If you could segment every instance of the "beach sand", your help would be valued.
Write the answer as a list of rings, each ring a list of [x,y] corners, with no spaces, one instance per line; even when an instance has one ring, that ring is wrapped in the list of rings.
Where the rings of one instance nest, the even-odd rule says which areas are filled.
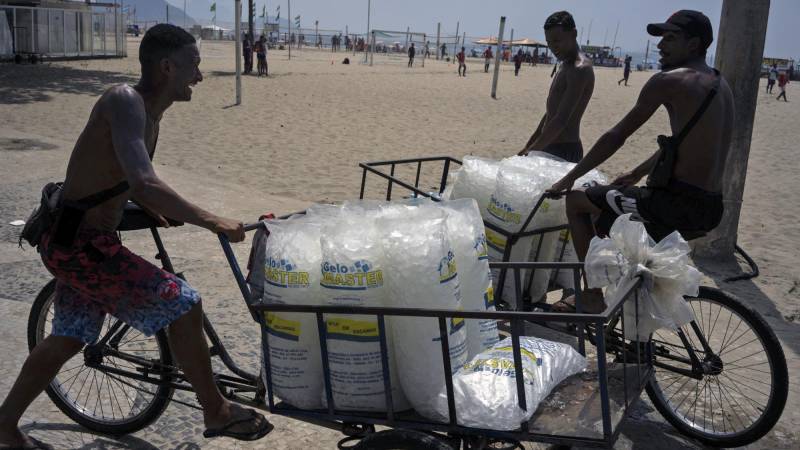
[[[361,179],[358,162],[426,156],[447,155],[460,158],[468,154],[499,158],[519,152],[542,117],[552,66],[523,67],[519,77],[513,77],[513,66],[503,66],[496,100],[490,97],[491,73],[483,73],[482,61],[471,61],[466,78],[457,78],[455,65],[429,59],[423,67],[405,68],[405,59],[376,56],[374,67],[363,64],[361,55],[308,50],[293,51],[289,62],[285,51],[269,52],[270,77],[243,76],[243,105],[234,106],[234,43],[201,42],[203,81],[194,90],[192,102],[174,104],[164,115],[154,163],[159,174],[189,199],[218,212],[252,222],[263,212],[289,213],[316,201],[334,201],[357,198]],[[9,299],[35,294],[47,274],[37,265],[35,253],[16,249],[17,229],[7,224],[14,219],[25,219],[45,181],[62,179],[69,154],[100,92],[116,83],[135,83],[138,77],[137,40],[130,39],[127,59],[58,62],[41,65],[0,65],[0,268],[9,275],[1,277]],[[800,350],[800,198],[792,184],[800,169],[795,146],[800,125],[800,107],[789,84],[787,104],[760,90],[738,241],[760,266],[761,276],[752,281],[724,283],[721,278],[739,272],[738,266],[710,261],[698,261],[712,282],[737,295],[762,313],[783,341],[793,383],[800,366],[797,355]],[[621,69],[595,68],[596,87],[582,123],[582,139],[586,150],[633,105],[650,73],[632,72],[628,87],[617,85]],[[666,113],[662,108],[601,169],[612,176],[634,167],[656,150],[655,136],[670,133]],[[794,387],[778,428],[758,446],[780,446],[800,436],[800,399]],[[206,255],[195,248],[188,257],[223,262],[209,234],[183,231],[174,242],[189,244],[200,236],[210,242],[197,247],[216,254]],[[369,176],[367,195],[376,199],[385,189],[385,183]],[[438,189],[437,171],[423,173],[422,188]],[[208,277],[204,264],[196,264],[199,277]],[[236,298],[235,285],[227,282],[228,296]],[[413,168],[398,172],[413,182]],[[345,56],[351,58],[351,65],[340,64]],[[212,269],[225,276],[225,267]],[[240,256],[248,250],[239,245]]]

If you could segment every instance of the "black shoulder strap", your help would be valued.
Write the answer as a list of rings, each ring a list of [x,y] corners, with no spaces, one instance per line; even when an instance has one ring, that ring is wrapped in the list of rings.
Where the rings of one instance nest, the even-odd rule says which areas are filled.
[[[114,197],[121,194],[129,189],[128,181],[123,181],[112,187],[107,189],[85,197],[75,202],[74,203],[87,210],[97,206]]]
[[[714,68],[716,79],[714,85],[697,111],[687,123],[678,135],[673,138],[673,139],[677,148],[680,144],[697,123],[705,112],[717,93],[719,85],[719,72]]]

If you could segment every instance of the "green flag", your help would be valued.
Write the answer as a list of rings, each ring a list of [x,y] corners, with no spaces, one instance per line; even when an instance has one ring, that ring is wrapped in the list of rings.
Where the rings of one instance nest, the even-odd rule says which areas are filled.
[[[212,3],[212,4],[210,8],[210,12],[216,12],[216,2]]]

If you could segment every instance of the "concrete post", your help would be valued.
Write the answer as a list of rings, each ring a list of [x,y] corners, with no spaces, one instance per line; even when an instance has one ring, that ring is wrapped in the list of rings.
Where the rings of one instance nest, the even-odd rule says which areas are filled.
[[[241,19],[241,0],[235,0],[235,41],[236,63],[236,71],[235,84],[236,90],[235,105],[241,105],[241,76],[242,54]]]
[[[500,22],[499,31],[497,41],[497,47],[495,57],[495,62],[491,94],[492,98],[496,99],[496,93],[497,87],[501,60],[500,55],[502,44],[506,17],[502,15]]]
[[[436,52],[435,50],[436,56],[436,60],[440,60],[440,40],[441,22],[437,23],[437,29],[436,48]]]
[[[716,58],[715,65],[730,86],[733,94],[735,113],[731,145],[723,177],[723,194],[725,211],[720,225],[699,242],[696,247],[696,255],[704,257],[729,257],[733,255],[737,240],[738,228],[752,134],[769,11],[770,0],[750,0],[745,2],[734,0],[723,0],[721,19],[717,39]]]

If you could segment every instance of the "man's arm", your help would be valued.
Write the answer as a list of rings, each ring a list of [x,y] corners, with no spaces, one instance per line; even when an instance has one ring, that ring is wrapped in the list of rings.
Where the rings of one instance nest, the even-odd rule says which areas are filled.
[[[225,233],[234,242],[243,240],[244,234],[241,223],[217,216],[200,208],[181,197],[155,174],[144,140],[146,121],[145,106],[140,96],[129,86],[119,86],[107,94],[102,111],[103,116],[110,124],[113,145],[116,157],[124,173],[131,190],[132,197],[145,208],[155,213],[180,221],[194,224],[218,233]]]
[[[518,154],[519,156],[523,156],[528,153],[531,146],[538,138],[543,128],[547,118],[547,114],[545,113],[539,123],[539,124],[534,132],[523,148]]]
[[[667,102],[671,86],[668,78],[663,74],[656,74],[646,83],[641,92],[636,104],[620,122],[604,134],[600,138],[582,160],[561,180],[552,186],[550,190],[554,192],[560,192],[570,189],[576,180],[608,159],[620,148],[624,145],[625,141],[651,117],[659,107]],[[655,161],[656,155],[654,155],[634,170],[642,171],[649,168]]]
[[[568,87],[563,97],[560,102],[557,110],[553,117],[549,119],[542,129],[537,139],[526,148],[529,150],[542,150],[557,139],[565,129],[571,117],[577,108],[584,91],[589,85],[593,81],[594,77],[591,67],[583,66],[566,72],[566,80]]]

